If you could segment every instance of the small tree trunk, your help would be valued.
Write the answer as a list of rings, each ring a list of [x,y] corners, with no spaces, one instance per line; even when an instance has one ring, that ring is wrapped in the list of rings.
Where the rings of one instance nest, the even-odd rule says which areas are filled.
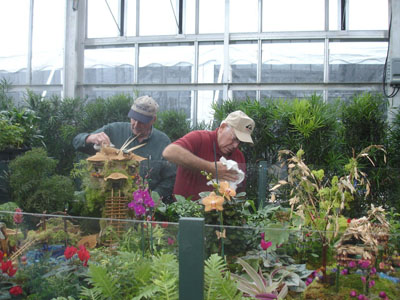
[[[322,254],[322,267],[323,279],[323,283],[326,283],[327,281],[326,273],[327,259],[327,254],[328,246],[324,239],[323,243]]]

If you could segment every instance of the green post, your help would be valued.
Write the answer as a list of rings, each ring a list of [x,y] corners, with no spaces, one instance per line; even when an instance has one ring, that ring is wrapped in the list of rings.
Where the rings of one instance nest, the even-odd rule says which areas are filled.
[[[179,241],[179,300],[204,300],[204,261],[205,257],[204,248],[204,218],[190,218],[182,217],[179,221],[179,233],[178,237]]]
[[[266,199],[267,179],[267,161],[260,161],[258,164],[258,209],[262,209],[264,206]]]

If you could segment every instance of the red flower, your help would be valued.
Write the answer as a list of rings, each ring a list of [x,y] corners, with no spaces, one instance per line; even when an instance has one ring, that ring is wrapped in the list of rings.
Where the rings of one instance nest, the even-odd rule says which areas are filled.
[[[10,287],[9,293],[12,295],[16,296],[22,294],[22,292],[23,292],[21,287],[19,286],[15,286],[11,288]]]
[[[65,249],[64,254],[65,258],[68,259],[72,258],[77,252],[77,248],[73,247],[74,246],[69,246]]]
[[[11,267],[8,269],[7,274],[10,276],[8,277],[13,277],[15,274],[17,270],[18,269],[14,268],[11,264]]]
[[[351,218],[348,218],[347,221],[348,224],[352,223],[351,222]]]
[[[1,264],[2,273],[7,273],[9,268],[12,267],[12,261],[10,260],[6,261],[2,261]]]
[[[77,252],[78,254],[79,259],[85,264],[82,265],[87,266],[87,263],[90,257],[90,253],[86,250],[85,246],[81,245],[79,251]]]
[[[162,222],[161,224],[162,228],[167,228],[168,226],[168,222]]]

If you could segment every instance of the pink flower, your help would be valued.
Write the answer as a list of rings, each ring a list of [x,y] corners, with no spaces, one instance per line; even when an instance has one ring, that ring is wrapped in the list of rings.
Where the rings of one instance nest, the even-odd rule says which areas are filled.
[[[361,276],[361,279],[364,284],[366,283],[366,278],[363,276]]]
[[[342,275],[347,275],[348,273],[348,269],[343,269],[341,272]]]
[[[375,267],[372,267],[370,273],[372,275],[376,274],[377,271]]]
[[[173,238],[169,237],[168,238],[168,245],[172,245],[176,242],[175,241]]]
[[[263,239],[264,241],[265,237],[265,233],[263,231],[261,234],[260,232],[261,239]]]
[[[21,224],[23,220],[22,210],[20,208],[16,208],[15,211],[15,213],[13,217],[13,220],[15,224]]]
[[[270,241],[267,242],[263,239],[261,239],[260,245],[263,250],[267,250],[268,248],[272,246],[272,242]]]
[[[353,290],[350,292],[350,297],[356,297],[357,296],[357,292]]]

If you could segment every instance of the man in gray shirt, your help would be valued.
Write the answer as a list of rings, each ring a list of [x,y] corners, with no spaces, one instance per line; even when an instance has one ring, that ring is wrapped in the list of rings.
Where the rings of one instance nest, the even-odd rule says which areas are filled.
[[[162,153],[165,147],[171,143],[169,137],[164,133],[152,127],[157,117],[158,105],[153,98],[146,96],[142,96],[135,100],[128,114],[131,122],[117,122],[108,124],[97,130],[91,133],[79,133],[73,140],[73,145],[76,150],[93,156],[96,152],[94,148],[95,145],[113,145],[117,149],[121,148],[128,139],[136,138],[132,142],[123,148],[127,149],[144,144],[146,145],[134,150],[134,153],[148,159],[141,162],[140,167],[140,176],[143,178],[147,176],[150,190],[156,192],[165,199],[171,196],[175,180],[176,167],[163,158]]]

